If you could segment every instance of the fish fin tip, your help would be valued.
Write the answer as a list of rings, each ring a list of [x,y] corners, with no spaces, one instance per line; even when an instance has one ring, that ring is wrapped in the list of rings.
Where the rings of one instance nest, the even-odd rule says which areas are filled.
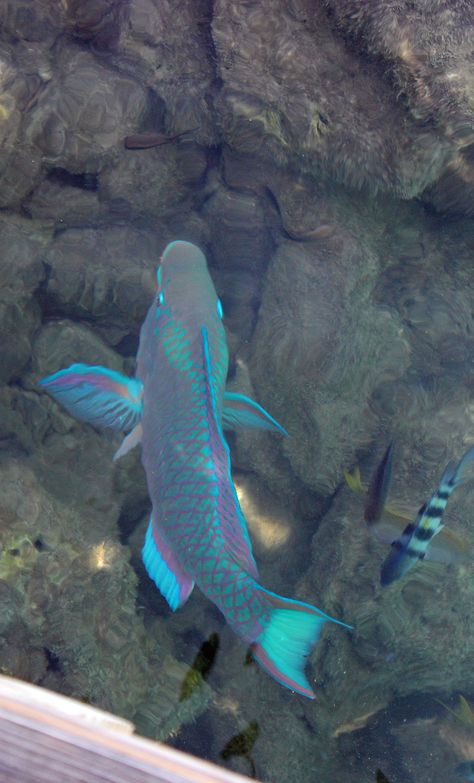
[[[460,536],[452,530],[443,525],[440,531],[431,542],[426,553],[426,559],[432,562],[447,564],[459,564],[467,561],[471,553],[471,549],[468,543]]]
[[[271,607],[270,615],[264,628],[252,646],[252,654],[269,675],[281,684],[293,691],[313,700],[315,695],[304,673],[304,668],[308,655],[318,639],[323,625],[332,618],[311,605],[282,597],[260,588],[265,593]]]
[[[119,448],[113,456],[113,461],[115,462],[134,448],[141,442],[142,436],[142,426],[139,422],[130,433],[125,436]]]
[[[289,436],[287,432],[264,408],[254,401],[242,394],[230,392],[225,392],[224,399],[224,406],[222,419],[224,428],[233,430],[245,427],[263,429],[275,432],[285,436]]]

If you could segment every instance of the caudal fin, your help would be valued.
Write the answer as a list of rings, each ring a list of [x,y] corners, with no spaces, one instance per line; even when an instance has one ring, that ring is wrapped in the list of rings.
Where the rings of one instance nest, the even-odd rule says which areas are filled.
[[[253,656],[272,677],[287,688],[311,699],[316,698],[304,673],[306,660],[312,648],[317,641],[323,624],[329,620],[349,628],[350,626],[327,615],[309,604],[284,598],[261,588],[266,595],[272,608],[266,626],[252,646]]]

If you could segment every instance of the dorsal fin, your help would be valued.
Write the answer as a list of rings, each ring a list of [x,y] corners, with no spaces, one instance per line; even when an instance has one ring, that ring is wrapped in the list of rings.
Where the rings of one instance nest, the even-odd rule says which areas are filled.
[[[202,337],[205,373],[206,379],[208,416],[212,451],[220,481],[219,485],[218,508],[219,524],[226,543],[226,548],[228,552],[247,574],[257,579],[258,575],[257,567],[252,552],[252,546],[248,532],[247,525],[239,504],[231,474],[229,449],[224,437],[217,415],[217,410],[214,390],[212,384],[212,370],[207,329],[202,327]]]

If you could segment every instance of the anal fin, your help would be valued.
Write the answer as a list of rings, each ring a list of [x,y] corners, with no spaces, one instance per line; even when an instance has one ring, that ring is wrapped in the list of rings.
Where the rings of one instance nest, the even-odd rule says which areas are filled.
[[[152,516],[148,526],[142,551],[142,556],[145,567],[149,576],[153,580],[170,607],[174,611],[185,603],[191,593],[195,583],[182,568],[170,547],[159,533]]]

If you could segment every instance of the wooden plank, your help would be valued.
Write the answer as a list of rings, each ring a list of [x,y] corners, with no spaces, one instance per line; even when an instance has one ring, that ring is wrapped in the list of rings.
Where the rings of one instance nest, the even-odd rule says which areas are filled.
[[[141,738],[133,734],[133,724],[97,709],[39,687],[27,684],[11,678],[0,676],[0,783],[250,783],[250,779],[170,748],[166,745]]]

